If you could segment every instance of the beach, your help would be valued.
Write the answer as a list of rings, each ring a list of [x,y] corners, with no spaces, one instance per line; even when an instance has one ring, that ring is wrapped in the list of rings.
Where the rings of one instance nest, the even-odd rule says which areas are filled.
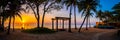
[[[4,33],[0,33],[0,40],[117,40],[117,36],[116,33],[117,35],[117,30],[115,29],[103,29],[93,28],[89,28],[89,30],[85,30],[83,27],[82,30],[79,34],[78,31],[79,30],[72,29],[72,33],[70,33],[66,31],[59,31],[55,33],[49,34],[36,34],[24,33],[19,30],[15,30],[15,32],[12,32],[12,30],[10,35],[6,35],[5,31]]]

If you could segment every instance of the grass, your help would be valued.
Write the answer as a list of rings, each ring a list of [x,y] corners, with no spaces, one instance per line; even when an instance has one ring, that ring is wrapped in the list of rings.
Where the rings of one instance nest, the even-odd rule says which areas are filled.
[[[47,28],[34,28],[30,29],[22,30],[22,32],[35,34],[46,34],[55,33],[55,31]]]

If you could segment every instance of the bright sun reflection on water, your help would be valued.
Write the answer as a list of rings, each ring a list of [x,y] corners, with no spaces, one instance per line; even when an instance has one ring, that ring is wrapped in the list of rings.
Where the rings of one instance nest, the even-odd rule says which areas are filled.
[[[22,20],[22,29],[26,28],[25,27],[24,22],[26,21]]]

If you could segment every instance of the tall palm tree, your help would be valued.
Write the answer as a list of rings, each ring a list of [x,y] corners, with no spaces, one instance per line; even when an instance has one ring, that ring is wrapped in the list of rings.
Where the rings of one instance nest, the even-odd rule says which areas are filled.
[[[8,0],[9,3],[8,3],[9,7],[8,8],[10,9],[7,12],[6,14],[7,14],[8,18],[9,18],[9,24],[8,24],[8,29],[7,29],[8,31],[7,31],[7,34],[10,34],[11,20],[12,19],[12,16],[17,15],[18,13],[21,10],[21,5],[24,4],[22,1],[19,0],[13,0],[12,2],[11,0]],[[10,4],[9,4],[10,3]]]
[[[0,20],[1,22],[0,23],[1,27],[0,25],[0,30],[4,31],[4,27],[3,23],[4,21],[3,20],[4,18],[2,14],[4,14],[5,9],[7,5],[7,0],[1,0],[0,3]]]
[[[74,8],[74,17],[75,29],[77,29],[76,22],[76,7],[77,7],[80,0],[66,0],[62,3],[66,5],[67,9],[70,8],[70,13],[69,17],[70,17],[69,29],[70,29],[71,21],[71,17],[73,6]]]
[[[112,8],[116,15],[115,16],[117,22],[120,22],[120,2],[116,4],[112,7]]]
[[[8,17],[7,12],[5,9],[1,14],[1,18],[2,16],[1,21],[1,25],[3,28],[4,31],[4,24]]]
[[[83,11],[83,13],[85,16],[83,21],[78,31],[79,33],[86,19],[89,19],[87,18],[91,16],[90,15],[91,11],[92,11],[96,12],[96,8],[99,4],[99,0],[81,0],[79,3],[78,9],[80,10],[78,11]],[[88,22],[87,21],[87,23],[88,23]],[[87,28],[86,27],[86,29],[87,29]]]
[[[80,0],[75,0],[71,1],[74,2],[72,4],[74,8],[74,17],[75,29],[77,29],[76,20],[76,9],[78,5],[79,1]]]
[[[120,1],[119,3],[114,5],[112,9],[116,12],[120,13],[119,10],[120,12]]]
[[[72,0],[66,0],[62,3],[66,5],[67,9],[69,8],[70,9],[69,18],[69,27],[68,32],[71,32],[71,16],[73,7],[72,2]]]
[[[75,29],[77,29],[76,24],[76,11],[75,13],[76,9],[75,9],[79,1],[80,0],[64,0],[63,4],[65,4],[68,10],[68,7],[70,11],[69,18],[70,18],[69,21],[69,30],[67,31],[71,32],[71,17],[73,6],[74,8],[74,16],[75,20],[74,18],[75,24]]]

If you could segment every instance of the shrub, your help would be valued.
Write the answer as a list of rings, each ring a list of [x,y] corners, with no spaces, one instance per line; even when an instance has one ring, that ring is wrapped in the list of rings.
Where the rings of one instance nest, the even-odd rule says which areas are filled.
[[[47,28],[34,28],[30,29],[22,30],[22,32],[35,34],[44,34],[55,33],[55,31]]]

